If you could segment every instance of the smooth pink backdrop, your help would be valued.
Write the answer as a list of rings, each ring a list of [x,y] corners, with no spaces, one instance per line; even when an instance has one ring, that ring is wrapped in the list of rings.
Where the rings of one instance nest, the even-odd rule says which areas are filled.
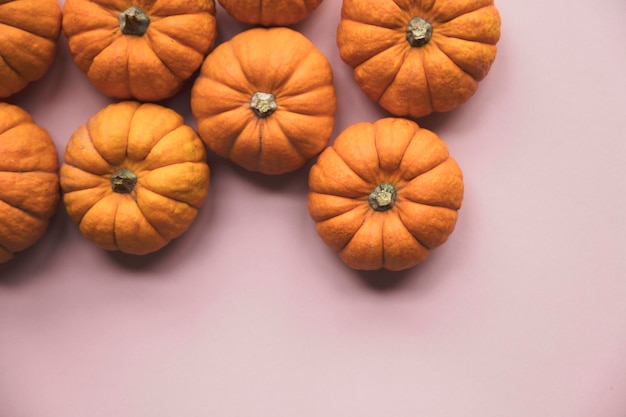
[[[294,417],[419,417],[626,417],[626,173],[625,116],[626,1],[605,0],[592,4],[567,0],[525,1],[498,1],[504,24],[497,60],[475,96],[458,110],[418,120],[443,138],[465,173],[466,194],[458,225],[450,240],[422,265],[401,274],[350,271],[319,239],[306,208],[307,168],[279,178],[251,174],[211,155],[213,175],[210,198],[189,231],[161,252],[139,258],[104,252],[83,239],[61,206],[43,240],[0,268],[0,417]],[[45,78],[10,100],[28,110],[52,135],[60,154],[74,129],[111,101],[95,90],[71,61],[64,36],[60,38],[57,61]],[[335,29],[339,21],[340,0],[326,0],[306,21],[295,26],[325,53],[334,67],[339,106],[335,135],[353,122],[376,120],[387,115],[359,91],[335,47]],[[219,43],[247,27],[232,20],[218,5]],[[192,126],[188,88],[165,103],[184,114]]]

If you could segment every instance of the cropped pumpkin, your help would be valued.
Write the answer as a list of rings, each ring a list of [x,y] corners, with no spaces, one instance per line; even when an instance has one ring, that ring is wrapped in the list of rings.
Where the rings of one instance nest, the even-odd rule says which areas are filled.
[[[231,16],[237,20],[251,25],[274,26],[284,26],[297,23],[305,19],[314,10],[321,4],[322,0],[218,0],[222,6]]]
[[[434,133],[405,118],[383,118],[374,123],[359,123],[349,126],[337,137],[332,145],[322,152],[310,171],[308,205],[309,213],[315,222],[319,236],[351,268],[361,270],[402,270],[415,266],[427,258],[431,250],[443,244],[455,228],[464,190],[462,172],[442,140]]]
[[[58,169],[58,154],[54,144],[46,130],[38,125],[26,111],[17,106],[0,102],[0,264],[13,258],[15,254],[35,244],[43,235],[47,229],[51,218],[56,212],[60,200]]]
[[[56,0],[17,0],[9,1],[0,1],[0,39],[2,39],[0,47],[0,98],[6,98],[22,90],[31,83],[43,77],[49,69],[55,58],[57,47],[57,41],[61,27],[61,10]]]
[[[94,86],[108,96],[120,99],[134,99],[142,101],[158,101],[175,95],[198,68],[217,37],[214,0],[66,0],[63,7],[63,30],[68,40],[71,54],[76,65],[83,71]]]
[[[157,251],[185,232],[196,217],[207,196],[210,177],[204,145],[192,128],[185,124],[183,117],[173,110],[154,104],[126,101],[109,105],[93,116],[76,130],[67,144],[60,172],[60,184],[64,193],[63,200],[69,217],[75,222],[86,239],[107,250],[141,255]]]
[[[281,174],[298,169],[324,149],[331,137],[335,121],[336,99],[332,69],[326,57],[303,35],[289,28],[250,28],[218,46],[206,59],[191,91],[191,110],[196,119],[200,136],[214,153],[248,170],[268,174]]]
[[[337,32],[337,42],[341,58],[354,69],[354,77],[358,85],[368,97],[395,116],[423,117],[433,112],[443,112],[452,110],[472,97],[478,88],[478,83],[486,77],[496,56],[496,44],[500,37],[501,18],[492,0],[405,0],[343,0],[340,23]]]

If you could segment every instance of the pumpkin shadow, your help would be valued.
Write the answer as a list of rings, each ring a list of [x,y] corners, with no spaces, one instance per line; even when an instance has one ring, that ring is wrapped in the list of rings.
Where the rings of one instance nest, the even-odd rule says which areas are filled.
[[[173,277],[177,275],[177,267],[181,264],[189,262],[188,258],[194,255],[194,251],[201,247],[205,249],[211,244],[210,239],[211,234],[204,231],[212,227],[210,223],[215,221],[213,214],[214,210],[214,199],[209,198],[200,209],[197,216],[187,230],[178,237],[170,241],[167,245],[156,251],[143,255],[135,255],[126,253],[119,251],[105,251],[108,257],[124,269],[143,273],[132,276],[145,276],[152,277],[157,275],[160,277]],[[151,271],[158,271],[158,274],[150,274]],[[210,241],[202,242],[199,241],[207,238]],[[166,271],[170,273],[162,273]]]
[[[67,231],[68,222],[66,217],[60,208],[51,219],[46,230],[40,239],[31,246],[15,254],[13,258],[0,265],[0,286],[13,287],[19,287],[45,275],[40,271],[45,270],[47,263],[52,261],[57,256],[56,252],[62,248],[58,243],[63,241]]]
[[[371,271],[363,271],[355,270],[356,279],[362,284],[371,290],[383,293],[388,293],[393,291],[416,290],[421,292],[430,290],[439,284],[441,278],[436,269],[441,267],[439,256],[441,256],[441,250],[434,250],[429,254],[428,259],[419,264],[404,270],[394,271],[383,269]]]
[[[460,113],[464,111],[462,105],[452,110],[445,112],[435,112],[425,116],[418,118],[412,118],[413,121],[417,123],[420,127],[431,131],[437,134],[442,131],[451,123],[451,119],[458,117],[460,117]]]
[[[191,91],[195,78],[192,78],[185,81],[178,92],[171,97],[156,102],[154,103],[171,109],[175,111],[185,119],[185,123],[196,130],[195,119],[192,117],[190,101],[191,101]],[[196,76],[195,72],[192,77]]]
[[[41,268],[46,259],[41,259],[43,255],[41,246],[46,244],[41,241],[36,243],[32,246],[22,251],[15,254],[13,258],[0,265],[0,287],[19,287],[25,285],[34,280],[35,276],[41,276]]]
[[[142,255],[137,255],[121,252],[123,251],[105,251],[106,255],[119,266],[126,270],[137,272],[130,275],[136,277],[154,279],[155,277],[162,278],[176,277],[176,266],[180,264],[175,260],[180,257],[180,263],[185,262],[179,254],[184,251],[184,247],[187,246],[184,241],[185,233],[181,236],[171,241],[165,246],[157,251]],[[163,273],[169,269],[169,273]]]
[[[177,246],[182,245],[179,241],[182,237],[171,242],[166,246],[155,252],[143,255],[137,255],[129,254],[119,251],[107,251],[107,256],[124,269],[143,273],[130,274],[134,277],[147,277],[151,279],[156,277],[165,278],[174,277],[178,274],[175,273],[177,262],[171,259],[176,259],[178,250]],[[163,273],[163,271],[170,269],[170,273]],[[159,273],[151,273],[154,271],[159,271]]]
[[[277,175],[265,174],[248,170],[226,160],[220,161],[220,170],[224,170],[228,169],[234,174],[245,182],[250,183],[257,187],[262,188],[268,191],[304,195],[308,194],[308,177],[310,168],[316,158],[307,161],[304,166],[293,171]],[[214,162],[215,166],[219,164]]]
[[[410,269],[399,271],[392,271],[381,269],[382,270],[366,271],[355,271],[358,280],[368,288],[382,293],[385,292],[395,291],[400,289],[407,284],[408,281],[415,279],[415,269]]]
[[[137,255],[129,254],[119,251],[106,251],[106,254],[116,263],[126,269],[137,270],[143,270],[154,269],[158,263],[160,263],[163,259],[168,258],[167,252],[171,250],[171,246],[175,246],[175,242],[170,242],[167,246],[155,252],[143,255]],[[142,276],[141,274],[136,276]]]

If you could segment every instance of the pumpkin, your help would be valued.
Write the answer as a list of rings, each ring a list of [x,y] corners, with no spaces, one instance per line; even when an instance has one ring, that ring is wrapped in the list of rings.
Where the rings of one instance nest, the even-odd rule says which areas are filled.
[[[60,183],[64,194],[63,199],[69,217],[79,226],[79,230],[86,239],[106,250],[142,255],[159,250],[188,229],[207,197],[210,175],[204,145],[192,128],[185,124],[182,116],[173,110],[156,104],[124,101],[108,105],[91,117],[75,131],[67,143],[60,172]]]
[[[293,24],[304,20],[315,9],[321,4],[322,0],[219,0],[219,2],[229,15],[241,22],[252,25],[273,26],[284,26]]]
[[[2,42],[0,49],[0,98],[6,98],[22,90],[29,84],[43,77],[53,62],[56,54],[57,42],[61,26],[61,10],[56,0],[0,0],[0,38]]]
[[[337,42],[341,59],[351,67],[357,84],[367,96],[393,115],[417,118],[436,112],[449,111],[466,102],[476,92],[479,82],[487,75],[496,56],[496,45],[500,36],[501,18],[492,0],[343,0],[340,21],[337,31]]]
[[[332,69],[327,59],[305,36],[289,28],[275,27],[249,29],[236,35],[230,40],[219,45],[206,59],[192,88],[191,95],[191,110],[196,120],[199,134],[212,152],[248,170],[268,174],[282,174],[296,170],[324,149],[332,134],[335,120],[336,100]]]
[[[408,119],[387,117],[373,123],[363,122],[350,125],[335,139],[334,143],[321,153],[309,173],[308,209],[321,239],[351,268],[361,270],[402,270],[415,266],[427,258],[431,250],[443,244],[454,230],[463,197],[463,176],[458,164],[451,158],[444,142],[433,132]]]
[[[33,245],[42,237],[58,207],[60,196],[58,170],[58,154],[54,144],[46,130],[38,125],[28,113],[18,106],[0,102],[0,175],[0,264],[13,258],[15,254]]]
[[[215,5],[213,0],[66,0],[64,4],[62,25],[74,63],[84,72],[95,87],[108,96],[120,99],[133,99],[141,101],[157,101],[174,96],[199,67],[213,44],[217,35],[215,15]]]

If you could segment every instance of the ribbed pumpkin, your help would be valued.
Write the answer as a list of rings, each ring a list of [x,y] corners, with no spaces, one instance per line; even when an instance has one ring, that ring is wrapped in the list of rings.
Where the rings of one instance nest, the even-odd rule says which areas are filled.
[[[282,26],[294,24],[303,20],[315,9],[321,4],[322,0],[219,0],[219,2],[229,14],[237,20],[251,25],[274,26]]]
[[[130,254],[141,255],[157,251],[187,230],[207,197],[210,175],[204,145],[193,129],[184,123],[183,117],[171,109],[154,104],[126,101],[109,105],[93,116],[76,130],[67,144],[60,172],[60,183],[64,194],[63,199],[67,212],[86,239],[107,250],[118,250]]]
[[[340,23],[337,32],[337,41],[341,58],[354,69],[355,80],[365,94],[395,116],[421,117],[431,113],[449,111],[468,100],[476,91],[479,83],[487,74],[496,56],[496,44],[500,37],[501,16],[491,0],[343,0]]]
[[[357,123],[346,128],[327,149],[322,152],[310,170],[308,208],[320,236],[327,245],[334,250],[349,267],[361,270],[402,270],[415,266],[426,259],[431,250],[443,244],[454,230],[463,197],[463,176],[458,164],[451,158],[444,142],[434,133],[407,119],[399,118],[383,118],[374,123]]]
[[[281,174],[296,170],[324,149],[331,137],[335,121],[336,101],[332,70],[327,58],[303,35],[289,28],[277,27],[273,28],[253,28],[240,33],[217,47],[206,59],[192,88],[191,97],[192,112],[197,121],[199,134],[213,152],[249,170],[266,174]]]
[[[35,123],[32,117],[20,107],[0,102],[0,264],[10,260],[17,253],[31,246],[39,240],[47,229],[51,218],[55,213],[60,200],[58,169],[58,154],[54,144],[46,130]]]
[[[61,26],[61,10],[56,0],[0,0],[0,98],[6,98],[22,90],[30,83],[43,77],[53,62],[56,54],[57,42]]]
[[[68,39],[70,51],[77,66],[84,72],[95,87],[108,96],[120,99],[134,99],[142,101],[157,101],[173,96],[200,66],[206,54],[212,46],[217,36],[214,0],[66,0],[63,9],[63,31]]]

